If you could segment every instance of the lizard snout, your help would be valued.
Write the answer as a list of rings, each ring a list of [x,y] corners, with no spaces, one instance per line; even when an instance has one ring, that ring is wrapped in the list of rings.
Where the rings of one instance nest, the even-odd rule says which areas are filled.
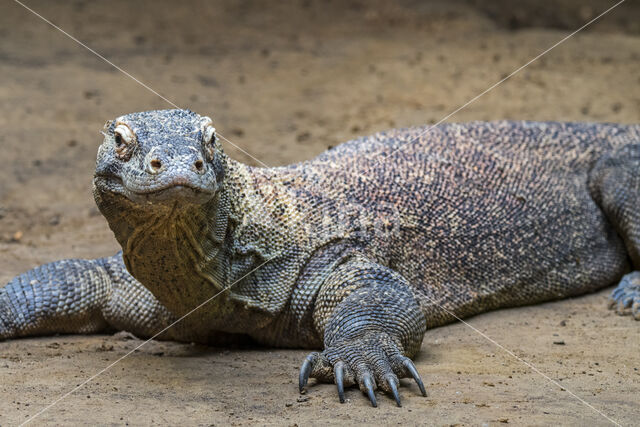
[[[190,153],[172,156],[158,152],[157,150],[152,150],[145,158],[145,168],[147,172],[155,175],[166,171],[168,173],[183,172],[194,172],[200,175],[204,174],[207,170],[207,166],[201,154],[199,153]]]

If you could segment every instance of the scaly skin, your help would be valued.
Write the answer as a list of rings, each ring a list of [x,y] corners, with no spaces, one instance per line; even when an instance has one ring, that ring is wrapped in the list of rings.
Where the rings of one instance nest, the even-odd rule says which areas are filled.
[[[183,109],[129,114],[106,124],[94,175],[94,196],[124,252],[97,260],[66,260],[44,265],[16,277],[0,291],[0,338],[55,333],[84,333],[123,328],[143,337],[151,336],[217,293],[225,291],[163,334],[159,338],[215,344],[247,336],[269,345],[323,349],[306,357],[300,372],[301,389],[310,377],[335,382],[342,402],[345,386],[357,384],[376,405],[375,387],[389,392],[400,405],[398,377],[412,376],[426,393],[411,359],[418,352],[426,329],[487,310],[550,300],[589,292],[620,282],[610,301],[619,313],[640,314],[640,126],[601,124],[502,122],[441,125],[424,134],[425,128],[394,130],[348,142],[310,161],[280,168],[254,168],[235,162],[222,152],[209,119]]]

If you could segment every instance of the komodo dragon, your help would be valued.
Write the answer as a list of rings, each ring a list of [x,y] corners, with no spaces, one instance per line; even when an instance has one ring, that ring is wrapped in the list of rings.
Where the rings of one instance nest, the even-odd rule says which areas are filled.
[[[546,301],[587,293],[617,283],[610,302],[617,312],[640,317],[640,125],[498,121],[393,130],[347,142],[309,161],[283,167],[261,168],[241,164],[224,155],[210,119],[187,110],[163,110],[124,115],[105,124],[93,182],[95,200],[124,251],[113,256],[94,260],[71,259],[45,264],[16,277],[0,290],[0,338],[59,333],[85,333],[124,329],[144,338],[152,336],[215,295],[220,294],[159,336],[163,339],[214,344],[245,336],[270,346],[324,348],[305,358],[300,371],[300,389],[312,377],[337,384],[340,401],[344,401],[344,387],[357,384],[376,407],[375,388],[388,392],[400,406],[399,378],[412,376],[424,395],[424,386],[411,359],[419,351],[426,329],[489,310]]]

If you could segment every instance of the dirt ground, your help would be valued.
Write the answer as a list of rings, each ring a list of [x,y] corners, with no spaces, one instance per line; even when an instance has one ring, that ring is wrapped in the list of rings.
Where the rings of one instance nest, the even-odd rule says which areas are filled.
[[[436,122],[614,3],[605,0],[552,2],[409,1],[161,2],[52,2],[28,0],[26,4],[176,104],[211,116],[223,135],[270,166],[306,159],[350,138],[388,128]],[[432,424],[443,425],[522,424],[605,425],[610,422],[594,408],[622,425],[637,425],[640,417],[640,322],[615,315],[605,307],[610,288],[592,295],[536,306],[499,311],[471,318],[468,323],[563,386],[558,387],[468,326],[460,323],[428,331],[417,363],[430,395],[420,398],[415,385],[403,380],[403,408],[396,408],[390,399],[379,396],[380,407],[373,410],[358,389],[349,390],[346,403],[340,406],[334,385],[312,385],[304,396],[297,392],[297,369],[306,351],[259,348],[211,348],[153,341],[42,415],[36,423],[109,425],[310,424]],[[100,129],[106,120],[131,111],[171,107],[167,103],[15,3],[5,1],[0,10],[0,283],[35,265],[61,258],[105,256],[119,249],[106,223],[94,207],[90,186]],[[640,17],[638,3],[627,2],[587,30],[578,34],[452,117],[450,121],[511,119],[640,122]],[[0,343],[0,425],[19,424],[142,342],[118,334],[21,339]],[[225,150],[235,158],[255,165],[254,160],[228,144]]]

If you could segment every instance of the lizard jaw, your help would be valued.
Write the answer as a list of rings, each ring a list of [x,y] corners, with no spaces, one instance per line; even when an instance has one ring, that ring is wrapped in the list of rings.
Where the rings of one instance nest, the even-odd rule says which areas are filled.
[[[214,197],[216,191],[200,186],[195,185],[187,179],[176,178],[165,184],[144,189],[133,189],[124,184],[120,177],[113,175],[100,175],[95,177],[96,186],[110,193],[124,197],[137,204],[164,204],[176,202],[184,202],[194,204],[204,204]]]
[[[211,199],[214,193],[186,185],[175,184],[155,190],[146,192],[139,192],[129,191],[128,198],[132,201],[140,203],[148,203],[181,201],[194,203],[195,204],[201,204],[206,202]]]

